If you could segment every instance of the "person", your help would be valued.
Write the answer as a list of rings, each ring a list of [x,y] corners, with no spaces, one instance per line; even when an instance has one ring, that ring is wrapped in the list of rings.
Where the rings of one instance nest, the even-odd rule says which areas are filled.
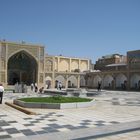
[[[59,90],[59,86],[60,82],[58,81],[57,80],[57,85],[56,85],[58,90]]]
[[[140,79],[138,82],[138,89],[140,89]]]
[[[43,91],[44,87],[41,87],[39,90],[39,92],[40,94],[44,92]]]
[[[63,83],[59,82],[59,87],[60,91],[62,88],[62,84]]]
[[[102,83],[98,82],[98,87],[97,88],[99,92],[101,89],[101,84]]]
[[[31,83],[31,91],[33,91],[34,85],[35,84]]]
[[[109,82],[109,90],[111,86],[111,85]]]
[[[1,83],[0,86],[0,104],[2,104],[3,95],[4,89],[3,85]]]
[[[35,83],[35,92],[39,91],[38,90],[37,83]]]
[[[49,89],[51,84],[51,82],[49,80],[48,83],[47,89]]]
[[[48,84],[46,84],[45,88],[48,89]]]

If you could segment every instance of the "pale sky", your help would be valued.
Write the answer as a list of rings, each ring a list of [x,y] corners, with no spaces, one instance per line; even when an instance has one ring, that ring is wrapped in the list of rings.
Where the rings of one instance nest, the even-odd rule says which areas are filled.
[[[119,53],[125,55],[127,51],[140,49],[140,0],[0,0],[0,40],[5,39],[8,41],[19,42],[24,41],[30,43],[36,44],[41,44],[46,46],[46,53],[53,55],[59,55],[61,54],[65,56],[87,58],[91,59],[94,63],[98,58],[108,54]]]

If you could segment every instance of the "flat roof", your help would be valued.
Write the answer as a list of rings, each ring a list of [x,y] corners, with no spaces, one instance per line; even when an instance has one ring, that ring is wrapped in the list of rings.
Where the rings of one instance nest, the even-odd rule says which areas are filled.
[[[112,64],[106,65],[106,67],[110,67],[121,66],[126,66],[128,64],[124,63],[114,63],[116,64]]]

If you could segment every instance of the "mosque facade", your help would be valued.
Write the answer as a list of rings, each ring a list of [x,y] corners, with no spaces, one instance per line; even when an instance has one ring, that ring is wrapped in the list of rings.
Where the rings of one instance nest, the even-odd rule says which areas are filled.
[[[81,86],[85,86],[85,71],[89,70],[90,68],[90,60],[88,59],[75,58],[60,56],[52,56],[45,53],[45,47],[42,45],[32,44],[28,44],[24,42],[20,43],[11,42],[5,41],[0,41],[0,83],[2,83],[6,88],[11,87],[17,83],[23,83],[29,86],[32,83],[37,83],[39,87],[43,86],[51,88],[55,88],[58,81],[61,82],[64,88],[73,87],[78,88]]]
[[[127,52],[127,55],[125,56],[119,54],[107,55],[102,57],[97,60],[93,69],[93,63],[92,65],[90,59],[71,57],[66,57],[61,55],[59,56],[55,56],[49,55],[45,53],[45,47],[42,45],[32,44],[28,44],[24,42],[19,43],[4,41],[0,41],[0,82],[7,88],[14,86],[17,83],[23,83],[29,86],[33,83],[37,83],[38,87],[52,88],[56,88],[57,82],[61,82],[63,88],[80,88],[84,87],[89,88],[97,88],[99,83],[101,84],[101,89],[120,90],[140,90],[140,50],[131,51]]]

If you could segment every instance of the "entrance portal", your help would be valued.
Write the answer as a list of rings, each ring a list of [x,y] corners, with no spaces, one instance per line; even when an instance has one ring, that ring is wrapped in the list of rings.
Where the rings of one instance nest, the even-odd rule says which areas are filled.
[[[21,51],[17,53],[10,57],[8,61],[8,85],[13,85],[18,82],[19,83],[23,83],[27,85],[30,85],[32,83],[36,83],[37,81],[37,71],[38,71],[37,67],[37,63],[36,61],[31,55],[24,51]]]

